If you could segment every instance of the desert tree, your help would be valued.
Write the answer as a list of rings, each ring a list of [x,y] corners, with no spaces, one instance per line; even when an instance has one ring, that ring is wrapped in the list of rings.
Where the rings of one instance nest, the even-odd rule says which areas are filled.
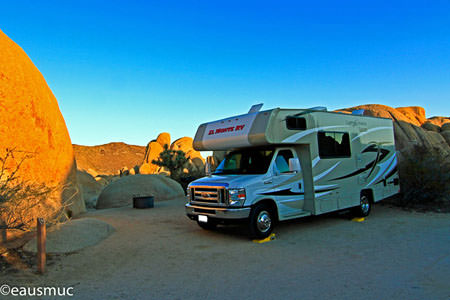
[[[170,177],[179,183],[180,183],[184,190],[185,190],[190,182],[200,177],[204,176],[204,170],[200,170],[191,163],[189,159],[186,155],[182,150],[174,150],[168,149],[168,145],[164,145],[164,150],[160,154],[158,160],[153,160],[152,163],[157,165],[166,169],[170,172]]]
[[[151,162],[154,164],[166,168],[170,173],[170,177],[178,182],[183,175],[184,171],[188,165],[189,160],[184,152],[180,150],[172,150],[168,148],[167,144],[164,146],[164,150],[160,154],[158,159]]]

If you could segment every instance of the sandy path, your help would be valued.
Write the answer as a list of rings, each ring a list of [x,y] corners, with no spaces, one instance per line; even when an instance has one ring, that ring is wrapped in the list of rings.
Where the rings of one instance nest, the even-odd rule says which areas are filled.
[[[10,284],[22,284],[74,286],[76,299],[239,299],[440,299],[450,299],[450,214],[443,214],[407,212],[378,204],[364,223],[353,222],[343,215],[332,215],[308,218],[281,224],[275,229],[277,240],[263,244],[252,243],[236,228],[228,228],[213,232],[204,231],[184,216],[183,200],[158,203],[156,209],[138,210],[126,208],[97,211],[88,215],[105,221],[116,227],[116,232],[100,244],[61,258],[52,265],[45,276],[30,275],[7,278]]]

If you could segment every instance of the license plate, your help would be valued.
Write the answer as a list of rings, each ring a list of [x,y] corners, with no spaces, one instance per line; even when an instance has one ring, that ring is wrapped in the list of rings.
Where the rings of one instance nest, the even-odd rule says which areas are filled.
[[[208,216],[203,215],[199,215],[198,217],[198,221],[200,222],[207,223],[208,221]]]

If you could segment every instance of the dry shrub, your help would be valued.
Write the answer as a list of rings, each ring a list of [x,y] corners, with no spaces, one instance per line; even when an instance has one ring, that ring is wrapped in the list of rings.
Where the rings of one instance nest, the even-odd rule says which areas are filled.
[[[397,198],[397,204],[404,207],[415,207],[445,210],[450,210],[450,155],[441,152],[439,148],[427,148],[420,145],[416,145],[411,150],[403,154],[400,164],[400,176],[402,196]]]
[[[54,186],[50,187],[43,184],[23,180],[17,175],[23,162],[34,157],[33,153],[15,150],[16,149],[6,149],[4,156],[0,158],[0,229],[30,231],[36,226],[36,215],[45,219],[47,224],[52,224],[59,223],[66,220],[65,209],[70,203],[68,202],[64,205],[56,205],[55,194],[59,191],[64,190],[64,187]]]

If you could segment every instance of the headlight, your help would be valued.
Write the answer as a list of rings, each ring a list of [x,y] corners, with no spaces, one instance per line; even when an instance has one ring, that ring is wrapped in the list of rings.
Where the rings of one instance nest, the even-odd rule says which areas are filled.
[[[228,190],[229,198],[229,205],[232,206],[241,206],[243,205],[245,200],[246,200],[246,192],[244,188],[240,188],[242,189],[230,189]]]

